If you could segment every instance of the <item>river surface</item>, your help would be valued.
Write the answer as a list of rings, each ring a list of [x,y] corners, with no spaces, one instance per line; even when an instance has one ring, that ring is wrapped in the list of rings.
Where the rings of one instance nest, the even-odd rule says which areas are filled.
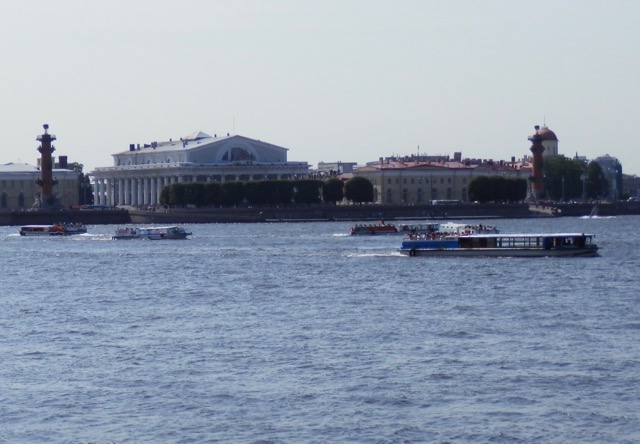
[[[419,443],[640,443],[640,216],[621,216],[612,218],[576,218],[481,220],[506,232],[576,231],[594,233],[602,254],[595,258],[409,258],[396,253],[402,238],[387,236],[356,237],[347,235],[352,222],[188,225],[193,237],[182,241],[112,241],[113,226],[89,226],[89,234],[62,238],[21,238],[16,227],[0,227],[1,290],[0,304],[0,443]]]

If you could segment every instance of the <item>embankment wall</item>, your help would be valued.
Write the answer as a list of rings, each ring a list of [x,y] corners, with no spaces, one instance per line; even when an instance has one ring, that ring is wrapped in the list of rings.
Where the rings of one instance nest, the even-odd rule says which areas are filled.
[[[154,211],[146,211],[131,209],[100,210],[24,211],[0,211],[0,226],[15,226],[31,224],[49,224],[57,222],[75,222],[89,225],[137,223],[142,224],[217,223],[245,223],[346,220],[352,221],[407,220],[479,218],[508,218],[551,217],[552,212],[532,211],[528,204],[459,204],[453,205],[398,206],[386,205],[313,206],[307,207],[191,209],[158,209]],[[630,215],[640,215],[640,202],[620,202],[618,203],[586,204],[557,204],[552,208],[560,210],[555,216],[582,216],[595,214],[601,216]]]

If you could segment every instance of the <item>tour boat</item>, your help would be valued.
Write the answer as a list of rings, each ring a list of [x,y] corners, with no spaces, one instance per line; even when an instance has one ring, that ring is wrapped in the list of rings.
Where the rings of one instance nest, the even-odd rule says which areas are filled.
[[[482,256],[523,257],[570,256],[598,256],[598,246],[593,242],[594,234],[575,233],[509,234],[482,234],[460,235],[448,235],[441,233],[435,233],[431,235],[422,235],[403,240],[400,250],[402,254],[410,256]]]
[[[80,223],[58,223],[50,225],[26,225],[20,227],[20,236],[63,236],[68,235],[83,234],[87,232],[86,226]]]
[[[350,235],[368,235],[391,234],[398,234],[398,229],[392,224],[385,224],[383,220],[380,224],[358,224],[351,228]]]
[[[113,237],[113,239],[147,239],[151,240],[172,239],[185,239],[193,233],[187,232],[184,228],[176,226],[168,226],[166,227],[141,227],[139,228],[135,227],[117,228]]]

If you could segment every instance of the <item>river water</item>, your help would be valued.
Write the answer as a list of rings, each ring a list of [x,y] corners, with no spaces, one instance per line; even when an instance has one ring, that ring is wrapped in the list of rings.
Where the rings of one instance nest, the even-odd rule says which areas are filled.
[[[572,231],[594,233],[602,255],[595,258],[409,258],[396,253],[402,238],[385,236],[357,237],[346,235],[353,222],[189,225],[194,237],[184,241],[113,241],[113,226],[90,226],[87,235],[59,238],[21,238],[16,227],[0,227],[2,271],[0,323],[0,442],[141,443],[233,442],[238,443],[443,443],[458,442],[623,443],[640,442],[640,216],[622,216],[613,218],[576,218],[481,220],[506,232]]]

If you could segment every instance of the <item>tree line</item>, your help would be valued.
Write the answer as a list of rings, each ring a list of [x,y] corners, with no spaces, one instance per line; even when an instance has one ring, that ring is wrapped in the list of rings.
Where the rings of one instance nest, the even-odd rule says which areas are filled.
[[[255,206],[270,206],[309,205],[323,203],[329,203],[334,205],[345,199],[355,203],[373,202],[373,186],[367,178],[355,177],[345,182],[336,178],[329,179],[325,181],[312,179],[290,180],[277,180],[213,182],[179,182],[164,187],[161,192],[160,199],[160,204],[168,206],[179,206],[192,205],[198,207],[234,207],[244,204]]]
[[[552,156],[543,160],[545,198],[558,201],[578,200],[583,198],[590,199],[600,199],[606,197],[619,198],[619,196],[610,196],[610,189],[609,182],[600,165],[594,161],[587,163],[578,159],[569,159],[563,156]],[[528,190],[527,180],[522,178],[512,178],[500,176],[479,176],[472,179],[469,185],[468,194],[469,201],[488,202],[515,202],[524,200],[527,196]]]

